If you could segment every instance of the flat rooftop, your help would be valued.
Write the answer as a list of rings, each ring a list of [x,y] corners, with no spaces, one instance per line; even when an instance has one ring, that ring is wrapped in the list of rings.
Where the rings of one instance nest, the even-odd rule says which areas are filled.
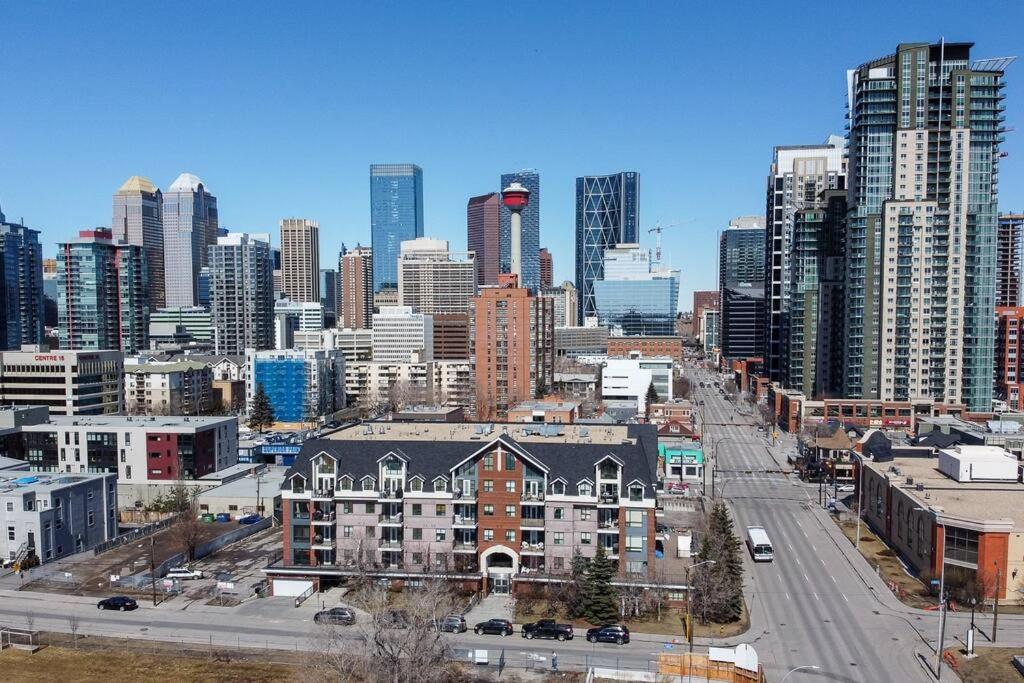
[[[524,401],[509,409],[514,411],[519,410],[570,410],[577,409],[581,404],[577,402],[567,401],[556,401],[533,400],[529,401]]]
[[[279,495],[288,467],[282,466],[270,466],[259,472],[259,481],[257,485],[257,477],[252,475],[241,477],[212,488],[207,489],[200,493],[198,498],[233,498],[248,499],[255,503],[258,487],[261,498],[272,498]]]
[[[475,441],[488,442],[505,433],[517,442],[620,444],[628,438],[628,425],[531,424],[519,423],[415,423],[369,422],[336,431],[322,437],[329,440],[416,441],[451,441],[458,442]],[[540,435],[543,430],[549,435]]]
[[[20,496],[26,493],[44,494],[79,483],[98,480],[108,476],[116,479],[116,474],[95,474],[81,473],[77,474],[65,473],[36,473],[21,471],[12,471],[0,475],[0,495],[13,493]]]
[[[1024,484],[1016,482],[958,482],[938,471],[938,458],[914,457],[897,457],[890,461],[878,462],[865,460],[864,465],[875,472],[888,477],[894,486],[910,496],[923,508],[941,508],[940,515],[951,518],[979,522],[1008,522],[1016,532],[1024,530],[1024,513],[1021,505],[1024,500]],[[891,471],[892,466],[900,470],[898,475]],[[906,484],[907,477],[913,478],[913,484]],[[923,491],[916,490],[918,484],[923,485]]]
[[[136,416],[114,415],[76,416],[59,416],[51,415],[47,423],[36,425],[26,425],[24,429],[33,429],[45,431],[48,426],[53,425],[63,427],[91,427],[115,429],[123,429],[127,427],[136,426],[158,429],[183,428],[202,428],[220,425],[230,421],[237,421],[237,416]]]

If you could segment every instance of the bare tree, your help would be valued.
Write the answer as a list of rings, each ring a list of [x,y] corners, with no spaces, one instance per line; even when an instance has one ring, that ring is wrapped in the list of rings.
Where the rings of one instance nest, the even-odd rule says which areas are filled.
[[[80,628],[80,617],[74,613],[68,613],[66,616],[67,621],[73,640],[74,647],[77,651],[77,634]]]
[[[195,552],[202,534],[202,524],[199,518],[196,500],[199,492],[197,487],[188,487],[182,483],[172,488],[169,494],[172,509],[178,515],[178,519],[170,528],[171,537],[185,550],[187,561],[192,562],[195,558]]]
[[[444,617],[456,610],[459,600],[447,581],[428,580],[419,588],[409,590],[404,594],[407,598],[401,610],[392,607],[389,590],[379,585],[364,585],[356,599],[369,615],[356,623],[356,646],[350,638],[342,640],[335,632],[318,633],[313,642],[319,655],[314,666],[317,673],[346,680],[359,679],[376,683],[430,683],[451,680],[448,642],[437,627]]]

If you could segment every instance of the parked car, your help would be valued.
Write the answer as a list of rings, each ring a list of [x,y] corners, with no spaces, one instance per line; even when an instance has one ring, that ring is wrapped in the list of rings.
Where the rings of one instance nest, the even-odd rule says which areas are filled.
[[[685,494],[689,487],[687,483],[675,481],[669,481],[665,483],[665,492],[672,494]]]
[[[190,580],[201,579],[205,576],[201,570],[195,570],[182,566],[169,569],[165,577],[169,579]]]
[[[251,514],[238,518],[237,523],[245,525],[258,523],[263,518],[258,514]]]
[[[630,642],[630,636],[628,628],[623,625],[612,624],[608,624],[593,628],[588,629],[586,638],[588,642],[613,642],[619,645],[625,644]]]
[[[855,485],[851,483],[841,484],[837,486],[836,490],[841,493],[849,493],[855,491]]]
[[[134,599],[124,596],[114,596],[99,601],[97,605],[98,609],[103,610],[114,610],[123,611],[134,610],[138,608],[138,604]]]
[[[525,624],[521,628],[522,637],[529,639],[540,638],[555,639],[562,641],[573,639],[573,627],[569,624],[561,624],[557,623],[552,619],[546,619],[531,623]]]
[[[442,632],[459,633],[467,632],[468,628],[465,618],[460,615],[450,615],[432,623],[433,628]]]
[[[508,636],[513,634],[513,627],[511,622],[505,619],[491,619],[486,621],[478,623],[474,626],[474,631],[477,635],[486,634]]]
[[[355,623],[355,614],[353,610],[343,607],[335,607],[317,612],[314,616],[314,622],[318,624],[345,625],[350,625]]]

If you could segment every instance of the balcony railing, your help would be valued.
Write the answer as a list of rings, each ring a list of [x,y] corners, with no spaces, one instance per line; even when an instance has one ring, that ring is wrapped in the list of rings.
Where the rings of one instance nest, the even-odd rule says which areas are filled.
[[[401,540],[395,539],[381,539],[379,545],[379,549],[384,550],[401,550],[402,546]]]
[[[398,500],[403,498],[403,492],[400,488],[395,490],[385,490],[380,492],[378,498],[380,500]]]
[[[477,497],[477,490],[473,489],[467,493],[460,489],[456,489],[453,494],[454,500],[459,501],[457,500],[474,499]]]
[[[619,545],[614,545],[612,546],[603,546],[605,551],[607,555],[618,555],[619,551]]]
[[[378,522],[382,524],[401,524],[403,516],[401,512],[389,515],[387,514],[382,514],[378,515]]]
[[[606,521],[599,523],[599,531],[617,531],[619,527],[618,521]]]
[[[475,551],[477,547],[477,543],[475,541],[457,540],[453,544],[453,550],[458,551]]]
[[[544,542],[533,543],[529,543],[524,540],[521,544],[521,552],[544,552]]]
[[[606,493],[602,493],[599,498],[599,504],[617,504],[619,500],[619,496],[616,494]]]
[[[521,527],[543,527],[545,524],[545,520],[542,518],[521,518]]]
[[[457,514],[452,516],[452,521],[454,525],[471,526],[475,526],[477,523],[477,517],[474,516],[458,515]]]
[[[333,523],[336,519],[336,513],[333,511],[326,512],[321,510],[314,510],[312,517],[313,523]],[[307,514],[305,518],[309,518]]]
[[[523,493],[521,496],[521,502],[543,502],[544,498],[544,493]]]
[[[317,499],[334,499],[334,489],[314,489],[312,498]]]

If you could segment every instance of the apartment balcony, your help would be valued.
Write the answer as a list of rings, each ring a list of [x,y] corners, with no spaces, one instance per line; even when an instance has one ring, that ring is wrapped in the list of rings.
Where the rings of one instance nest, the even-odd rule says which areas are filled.
[[[616,545],[608,546],[607,545],[603,546],[606,554],[610,559],[618,559],[619,551],[619,547],[616,543]]]
[[[598,507],[616,507],[619,503],[619,496],[616,494],[600,494],[598,501]]]
[[[523,504],[536,505],[543,505],[544,499],[544,493],[523,493],[521,496],[521,501]]]
[[[537,555],[544,556],[544,542],[534,543],[530,543],[523,541],[521,545],[520,555]]]
[[[456,503],[470,504],[476,502],[477,495],[477,491],[474,489],[467,493],[461,490],[455,490],[453,494],[453,498]]]
[[[336,538],[334,537],[325,537],[317,533],[312,539],[311,548],[315,550],[332,550],[337,547]]]
[[[320,524],[323,525],[333,525],[336,521],[336,514],[334,511],[326,512],[318,510],[314,510],[312,517],[312,521],[314,525]]]
[[[477,550],[477,542],[470,540],[456,540],[453,544],[453,552],[458,553],[475,553]]]
[[[397,490],[385,490],[381,492],[378,497],[378,502],[384,502],[400,500],[403,498],[403,491],[399,489]]]
[[[394,514],[382,514],[378,515],[378,524],[382,526],[402,526],[403,513],[399,512]]]
[[[473,516],[455,514],[452,518],[453,527],[460,528],[475,528],[478,522],[477,517]]]
[[[313,500],[334,500],[334,489],[312,489],[312,496]]]
[[[545,518],[522,518],[520,521],[521,528],[543,528],[545,525]]]
[[[399,539],[381,539],[377,548],[382,551],[402,551],[402,541]]]
[[[609,521],[600,523],[598,529],[598,533],[608,533],[617,534],[619,531],[619,526],[617,521]]]

